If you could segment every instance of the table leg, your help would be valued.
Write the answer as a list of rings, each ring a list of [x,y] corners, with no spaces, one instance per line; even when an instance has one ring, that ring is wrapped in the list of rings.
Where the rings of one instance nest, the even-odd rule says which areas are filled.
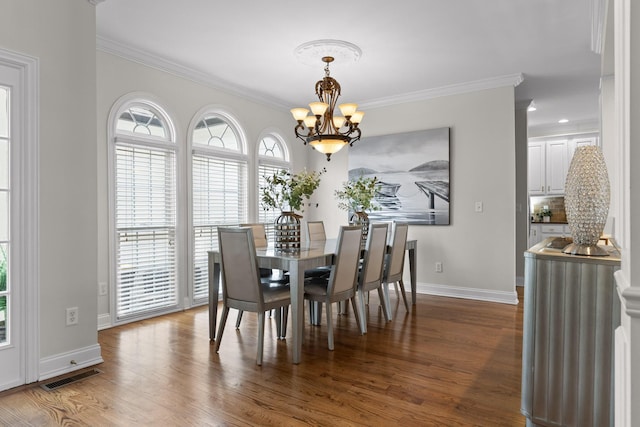
[[[218,302],[220,277],[220,264],[215,262],[214,263],[213,255],[209,254],[208,261],[209,309],[209,336],[211,341],[215,341]]]
[[[302,335],[304,327],[304,269],[299,267],[298,263],[293,263],[289,266],[291,301],[291,309],[293,348],[293,364],[299,364],[301,359]]]
[[[408,250],[409,260],[410,273],[411,287],[411,292],[412,304],[415,305],[416,303],[417,275],[416,268],[417,268],[416,261],[416,256],[417,248],[412,248]]]

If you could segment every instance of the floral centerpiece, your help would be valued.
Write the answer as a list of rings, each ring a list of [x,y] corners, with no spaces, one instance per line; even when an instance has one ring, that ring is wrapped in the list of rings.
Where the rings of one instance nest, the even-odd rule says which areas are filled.
[[[366,241],[369,227],[369,218],[366,212],[381,209],[374,201],[376,192],[380,186],[380,182],[377,177],[367,178],[360,176],[359,178],[350,180],[344,183],[341,190],[337,190],[333,193],[338,201],[338,207],[352,213],[349,220],[350,225],[358,225],[362,226],[363,234],[362,232],[363,245]]]
[[[282,211],[297,211],[304,212],[304,201],[309,200],[311,196],[319,186],[320,182],[320,177],[324,170],[320,172],[308,172],[304,170],[298,173],[294,174],[284,169],[282,169],[269,176],[264,176],[266,184],[261,187],[261,204],[266,209],[278,209]]]
[[[341,190],[337,190],[333,193],[338,201],[338,207],[349,212],[364,212],[381,209],[378,205],[374,203],[374,198],[377,190],[380,185],[380,181],[376,177],[368,178],[361,176],[357,179],[344,182]]]
[[[319,186],[320,182],[320,177],[325,170],[318,172],[308,172],[304,170],[295,174],[283,169],[276,172],[269,176],[264,176],[265,183],[261,188],[261,203],[264,209],[279,209],[283,213],[275,219],[275,243],[276,249],[287,250],[297,250],[300,246],[300,216],[296,211],[304,212],[304,205]]]

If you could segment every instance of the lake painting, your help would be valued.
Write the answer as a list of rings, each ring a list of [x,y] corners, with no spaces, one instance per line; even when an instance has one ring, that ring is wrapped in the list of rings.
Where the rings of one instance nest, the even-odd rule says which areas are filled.
[[[370,221],[397,221],[417,225],[450,225],[449,211],[450,189],[449,139],[450,129],[446,127],[435,129],[363,138],[349,148],[349,179],[356,179],[361,176],[378,178],[381,183],[374,200],[381,209],[369,212]]]

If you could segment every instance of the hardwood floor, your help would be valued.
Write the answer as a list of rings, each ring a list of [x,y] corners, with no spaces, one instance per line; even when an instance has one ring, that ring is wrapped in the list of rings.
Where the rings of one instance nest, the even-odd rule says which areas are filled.
[[[0,425],[35,426],[52,425],[127,426],[135,425],[178,426],[238,425],[424,426],[525,426],[524,417],[519,413],[522,339],[522,291],[518,287],[520,304],[516,306],[423,295],[418,295],[416,310],[408,314],[392,292],[393,321],[385,325],[376,295],[372,293],[368,334],[360,337],[352,311],[337,318],[335,333],[335,352],[327,351],[326,322],[320,327],[305,326],[302,364],[293,365],[287,342],[275,340],[275,320],[271,319],[266,328],[263,367],[255,366],[257,320],[254,313],[245,313],[240,330],[235,330],[235,313],[232,309],[218,355],[208,340],[206,307],[101,331],[98,336],[105,362],[97,367],[103,373],[49,392],[34,384],[0,394]]]

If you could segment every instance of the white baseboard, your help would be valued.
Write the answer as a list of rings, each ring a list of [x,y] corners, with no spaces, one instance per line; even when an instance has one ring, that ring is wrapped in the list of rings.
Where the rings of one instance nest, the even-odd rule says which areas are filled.
[[[111,318],[110,314],[100,314],[102,315],[98,315],[97,326],[98,331],[109,328],[112,326],[111,322]]]
[[[468,299],[517,305],[519,303],[516,290],[511,291],[497,291],[473,288],[458,287],[445,285],[422,283],[418,283],[416,289],[416,293],[449,297]]]
[[[99,343],[91,346],[52,356],[47,357],[40,360],[39,369],[39,376],[38,381],[44,380],[71,372],[98,364],[104,361],[101,356],[101,348]]]

